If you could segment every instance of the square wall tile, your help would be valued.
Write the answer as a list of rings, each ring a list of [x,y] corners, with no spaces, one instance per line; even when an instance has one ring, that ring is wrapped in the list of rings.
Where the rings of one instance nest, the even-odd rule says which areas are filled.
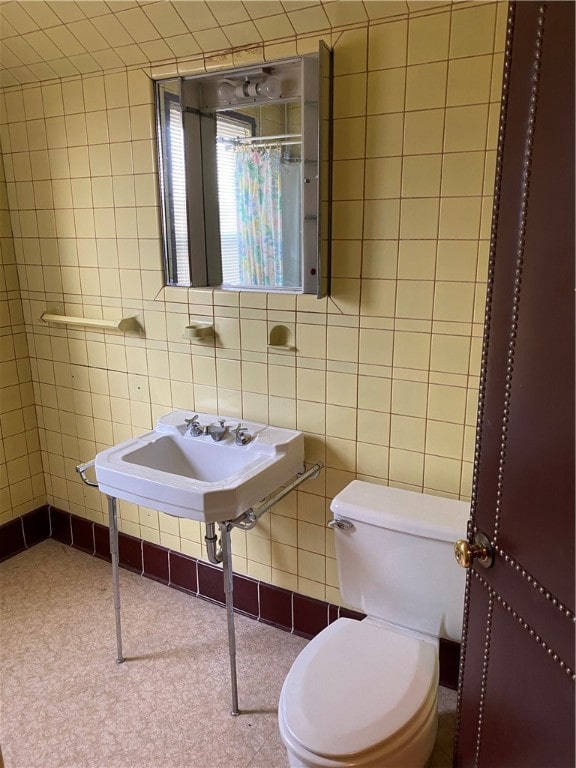
[[[429,419],[445,422],[460,423],[464,423],[467,395],[465,388],[444,385],[430,384],[428,395],[428,408],[427,413]]]
[[[357,442],[357,470],[358,474],[383,479],[388,478],[389,448],[361,442]]]
[[[447,62],[438,62],[412,66],[407,69],[406,92],[406,111],[431,109],[444,106],[446,100]]]
[[[471,106],[453,107],[446,109],[446,122],[444,140],[444,152],[452,152],[482,150],[486,148],[486,142],[488,119],[488,104]]]
[[[411,18],[409,24],[408,53],[408,64],[411,65],[444,60],[448,58],[450,19],[450,13],[444,13],[423,17]]]
[[[474,240],[438,240],[437,268],[436,275],[438,280],[445,281],[451,280],[462,281],[474,281],[476,276],[478,249],[478,242]]]
[[[402,112],[395,112],[397,113],[370,116],[367,118],[366,135],[366,157],[374,157],[397,156],[402,155],[404,121],[404,116]]]
[[[394,68],[396,69],[376,70],[369,72],[368,79],[367,106],[366,110],[368,115],[401,112],[404,107],[404,96],[406,75],[404,68]]]
[[[402,170],[402,197],[439,197],[440,193],[441,177],[442,156],[438,154],[418,155],[408,156],[403,159]]]
[[[375,199],[400,198],[401,176],[401,171],[402,165],[400,157],[382,157],[384,158],[366,159],[366,169],[365,188],[364,195],[366,199]]]
[[[433,455],[459,459],[462,457],[463,448],[464,426],[460,424],[441,422],[429,420],[427,424],[426,443],[426,452]]]
[[[404,155],[431,153],[442,153],[444,137],[444,122],[445,115],[443,109],[433,109],[405,113],[404,119]]]
[[[303,9],[290,11],[290,6],[288,6],[289,11],[288,16],[297,34],[302,35],[307,33],[330,28],[330,24],[324,10],[321,6],[308,7]]]
[[[335,121],[339,118],[348,118],[356,116],[363,116],[366,112],[366,74],[362,73],[356,73],[358,74],[344,75],[334,78],[334,93],[333,114]]]
[[[478,238],[480,233],[480,222],[482,198],[478,197],[455,197],[453,198],[442,198],[441,203],[439,236],[443,239],[467,239]]]
[[[336,405],[326,405],[326,435],[355,441],[357,434],[357,410],[353,407],[346,407],[338,404]]]
[[[106,74],[104,77],[104,86],[107,108],[111,109],[119,107],[125,107],[129,104],[128,93],[128,82],[126,72]]]
[[[300,323],[297,328],[297,337],[296,341],[298,354],[304,357],[317,358],[325,359],[326,353],[326,348],[327,330],[325,325],[313,325],[304,323]]]
[[[360,239],[362,231],[362,201],[339,201],[335,200],[332,206],[332,217],[333,227],[332,234],[335,239]]]
[[[366,22],[368,17],[363,6],[353,0],[344,0],[343,2],[337,3],[325,4],[324,9],[328,17],[332,27],[337,27],[345,25]]]
[[[492,55],[452,60],[449,65],[448,75],[447,106],[453,106],[488,102],[490,98],[493,59]]]
[[[362,280],[361,291],[360,314],[364,316],[393,317],[395,304],[396,290],[395,280],[378,280],[368,279]]]
[[[438,216],[439,202],[438,198],[404,198],[402,202],[400,225],[400,239],[436,239],[438,232]]]
[[[363,158],[365,154],[366,126],[366,117],[357,117],[355,118],[347,118],[335,119],[333,122],[333,160],[356,158]]]
[[[423,319],[429,319],[432,315],[432,310],[434,299],[434,283],[430,280],[425,281],[415,280],[399,280],[397,287],[396,312],[395,317],[400,318]]]
[[[473,283],[448,282],[437,282],[435,286],[434,305],[434,319],[438,320],[470,323],[472,321],[475,295]]]
[[[364,192],[364,160],[356,159],[358,160],[334,160],[332,170],[332,190],[333,200],[362,200]]]
[[[371,26],[369,32],[369,47],[368,66],[369,70],[374,70],[403,67],[406,63],[407,35],[408,22],[404,20]]]
[[[354,440],[334,437],[326,437],[326,466],[332,468],[345,470],[351,472],[355,472],[356,466],[356,445]]]
[[[444,155],[442,159],[442,196],[451,196],[482,195],[483,191],[485,152],[475,151],[477,152],[457,152]]]
[[[355,278],[360,277],[362,257],[362,245],[361,241],[332,241],[332,276],[337,277]]]
[[[405,450],[397,448],[391,448],[389,460],[389,478],[390,484],[399,483],[422,487],[424,471],[424,454],[418,452]]]
[[[367,29],[361,29],[346,30],[339,36],[334,47],[334,72],[335,76],[366,71],[367,47]],[[285,18],[281,16],[275,18]]]
[[[326,375],[326,402],[331,404],[355,407],[357,402],[357,376],[353,374],[332,372],[328,371]]]
[[[404,280],[434,280],[436,265],[436,241],[432,240],[418,240],[401,240],[399,246],[398,269],[398,278]]]
[[[425,418],[427,413],[427,407],[428,389],[426,383],[395,379],[392,385],[392,394],[391,409],[394,414],[403,415],[420,418]]]
[[[360,442],[384,446],[388,446],[390,442],[390,415],[382,412],[362,410],[358,410],[357,415],[357,435]]]
[[[452,21],[450,37],[450,57],[455,58],[492,53],[494,44],[494,34],[496,15],[496,4],[489,3],[463,9],[455,9],[452,15]]]
[[[429,365],[430,357],[430,346],[431,338],[429,334],[403,331],[395,333],[393,363],[395,367],[406,368],[411,368],[419,370],[427,370]]]
[[[395,279],[397,274],[398,252],[397,241],[377,240],[373,241],[364,241],[362,245],[362,270],[361,274],[364,278],[387,279]]]
[[[297,372],[297,396],[299,400],[304,400],[314,402],[326,402],[326,376],[325,371],[299,368]]]
[[[391,430],[390,443],[391,447],[414,451],[423,452],[425,445],[426,421],[423,419],[392,414],[391,419]]]
[[[390,410],[391,387],[391,380],[375,376],[359,376],[358,383],[358,407],[369,410],[387,412]]]
[[[454,373],[464,374],[468,372],[468,368],[470,355],[470,346],[469,339],[465,337],[453,336],[434,334],[432,338],[431,352],[430,369],[437,372]]]
[[[336,327],[328,327],[327,332],[327,358],[330,360],[335,360],[355,362],[358,360],[358,349],[359,339],[358,330],[354,328]]]
[[[430,455],[425,456],[424,477],[424,488],[432,490],[441,490],[445,493],[459,494],[462,469],[461,461],[456,459],[446,458]]]
[[[363,234],[365,239],[396,239],[398,235],[400,223],[400,200],[396,199],[378,200],[371,200],[367,199],[364,203],[364,219]]]

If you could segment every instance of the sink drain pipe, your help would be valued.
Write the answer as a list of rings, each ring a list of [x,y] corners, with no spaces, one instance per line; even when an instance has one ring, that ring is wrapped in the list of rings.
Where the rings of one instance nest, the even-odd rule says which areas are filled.
[[[206,547],[207,555],[209,562],[217,565],[223,563],[223,554],[222,545],[218,543],[218,538],[215,532],[215,523],[206,523],[205,526],[206,530],[206,534],[204,538]]]

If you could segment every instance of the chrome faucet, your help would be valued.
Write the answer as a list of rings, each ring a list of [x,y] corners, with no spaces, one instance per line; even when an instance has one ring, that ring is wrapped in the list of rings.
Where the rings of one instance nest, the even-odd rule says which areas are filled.
[[[234,430],[235,440],[235,444],[241,446],[248,444],[252,440],[252,436],[247,433],[247,428],[242,426],[240,422],[239,422]]]
[[[184,420],[187,428],[188,434],[195,436],[200,436],[206,433],[206,428],[201,425],[198,420],[198,414],[195,414],[192,418]]]
[[[229,427],[225,425],[225,419],[219,419],[219,425],[213,424],[206,426],[206,433],[210,435],[214,441],[219,441],[223,439],[228,433]]]

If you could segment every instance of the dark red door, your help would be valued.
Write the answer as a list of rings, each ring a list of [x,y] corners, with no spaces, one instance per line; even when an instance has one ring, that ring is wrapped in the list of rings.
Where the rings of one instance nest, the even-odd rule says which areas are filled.
[[[472,509],[469,541],[478,529],[489,538],[495,555],[490,569],[475,563],[468,572],[455,759],[457,768],[574,768],[574,457],[574,2],[520,2],[510,8],[494,214]]]

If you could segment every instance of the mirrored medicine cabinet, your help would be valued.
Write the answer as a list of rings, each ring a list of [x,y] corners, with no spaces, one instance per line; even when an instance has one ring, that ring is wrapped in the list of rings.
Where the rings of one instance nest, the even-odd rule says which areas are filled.
[[[307,293],[322,297],[329,293],[330,263],[330,230],[332,53],[322,42],[318,53],[252,67],[156,81],[156,103],[159,174],[166,284],[172,286],[220,286],[227,289]]]

